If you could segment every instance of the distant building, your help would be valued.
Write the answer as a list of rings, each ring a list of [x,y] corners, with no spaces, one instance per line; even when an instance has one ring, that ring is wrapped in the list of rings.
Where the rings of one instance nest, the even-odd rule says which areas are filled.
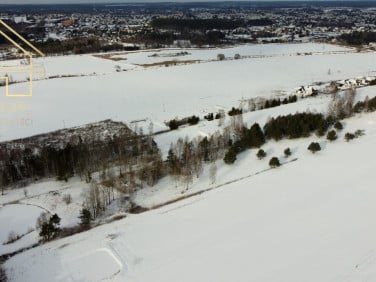
[[[75,21],[74,19],[64,19],[62,23],[64,27],[66,27],[74,25]]]

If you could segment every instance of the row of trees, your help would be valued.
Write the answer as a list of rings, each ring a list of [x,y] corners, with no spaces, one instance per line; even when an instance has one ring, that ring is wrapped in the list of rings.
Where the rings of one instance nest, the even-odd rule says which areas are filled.
[[[369,99],[369,97],[367,96],[364,101],[360,101],[355,104],[354,108],[354,112],[359,113],[364,111],[365,112],[371,112],[376,111],[376,97]]]
[[[280,98],[273,98],[269,99],[261,98],[252,98],[248,100],[248,111],[253,111],[265,109],[296,102],[298,97],[295,95],[291,95],[281,100]],[[171,130],[179,129],[179,126],[187,124],[192,125],[197,124],[200,120],[200,118],[194,115],[187,118],[170,120],[167,124]],[[225,112],[222,110],[215,114],[213,113],[209,113],[203,117],[210,122],[215,119],[223,119],[225,116]],[[233,117],[231,116],[242,115],[244,111],[243,108],[243,104],[241,104],[239,108],[233,107],[227,112],[228,116]],[[220,125],[224,122],[222,121]]]
[[[37,43],[36,42],[36,46],[43,52],[47,54],[71,54],[69,53],[78,54],[101,52],[101,51],[105,52],[112,51],[137,50],[140,48],[136,46],[124,46],[121,44],[108,44],[99,40],[98,38],[82,38],[78,37],[70,39],[63,40],[53,39],[49,39],[43,42]]]
[[[295,114],[291,114],[286,116],[279,116],[275,118],[271,118],[264,126],[264,132],[267,139],[273,139],[277,141],[283,138],[296,138],[305,137],[309,136],[312,132],[317,131],[325,133],[329,127],[329,126],[333,124],[333,118],[331,117],[326,118],[323,114],[319,113],[299,113]]]
[[[340,39],[341,40],[347,43],[347,44],[359,46],[358,45],[370,44],[368,43],[372,42],[376,42],[376,32],[372,31],[354,31],[354,32],[347,34],[343,34],[339,37]]]

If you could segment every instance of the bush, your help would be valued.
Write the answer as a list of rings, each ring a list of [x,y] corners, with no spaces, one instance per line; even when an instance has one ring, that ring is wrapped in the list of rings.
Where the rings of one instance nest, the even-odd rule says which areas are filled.
[[[225,55],[221,53],[222,54],[218,54],[217,57],[218,60],[221,61],[225,59]]]
[[[312,142],[308,147],[308,151],[309,149],[312,153],[316,153],[316,152],[321,150],[321,148],[320,144],[316,142]]]
[[[342,130],[343,128],[343,126],[341,122],[339,121],[338,121],[334,124],[334,128],[338,130]]]
[[[347,142],[355,138],[355,135],[352,133],[346,133],[344,137]]]
[[[327,139],[330,141],[333,141],[337,139],[337,135],[335,130],[330,130],[332,131],[329,131],[327,135]]]
[[[291,152],[290,148],[287,148],[284,150],[284,154],[286,158],[290,156],[291,156]]]
[[[228,164],[233,164],[236,160],[236,155],[237,153],[233,147],[231,147],[225,155],[224,160],[225,163]]]
[[[279,167],[280,165],[279,159],[276,157],[272,157],[269,162],[269,166],[272,168]]]
[[[258,156],[256,157],[260,160],[266,157],[266,155],[267,155],[265,151],[261,149],[260,148],[256,155]]]
[[[356,130],[354,134],[356,138],[357,138],[364,135],[364,133],[365,135],[364,130],[358,130],[360,129]]]

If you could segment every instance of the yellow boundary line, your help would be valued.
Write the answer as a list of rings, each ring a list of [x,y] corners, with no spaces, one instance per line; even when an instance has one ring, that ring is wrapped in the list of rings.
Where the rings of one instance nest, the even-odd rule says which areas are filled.
[[[9,97],[31,97],[33,93],[32,89],[33,89],[32,85],[33,81],[33,66],[32,53],[27,51],[6,34],[0,30],[0,34],[16,47],[24,53],[24,56],[29,58],[29,66],[23,66],[19,67],[15,66],[8,68],[14,73],[16,69],[19,72],[24,72],[29,71],[29,94],[9,94],[9,77],[0,77],[0,80],[5,80],[6,96]],[[0,24],[2,25],[9,31],[17,37],[37,53],[41,56],[45,56],[46,55],[42,52],[32,44],[13,29],[4,22],[5,21],[0,20]],[[3,70],[7,68],[5,67],[0,69]]]

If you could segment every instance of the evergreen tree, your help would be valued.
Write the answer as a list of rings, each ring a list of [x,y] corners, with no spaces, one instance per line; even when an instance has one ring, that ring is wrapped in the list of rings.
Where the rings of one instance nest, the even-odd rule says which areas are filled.
[[[344,139],[345,137],[345,139],[347,142],[355,138],[355,135],[352,133],[346,133]]]
[[[170,129],[170,130],[174,130],[178,129],[179,126],[176,120],[170,120],[168,124],[168,125]]]
[[[335,130],[330,130],[332,131],[329,131],[327,135],[327,139],[330,141],[333,141],[337,139],[337,135]]]
[[[284,154],[286,158],[290,156],[291,155],[291,151],[290,148],[286,148],[284,151]]]
[[[60,230],[59,226],[60,224],[60,218],[56,213],[50,217],[49,220],[42,223],[41,228],[39,235],[41,238],[42,236],[43,241],[47,241],[51,240],[57,236]]]
[[[90,228],[91,218],[91,212],[87,209],[83,208],[80,213],[80,215],[79,217],[81,221],[80,225],[84,228]]]
[[[269,166],[272,168],[279,167],[280,165],[279,159],[276,157],[272,157],[269,162]]]
[[[249,131],[247,132],[248,144],[247,144],[249,148],[255,147],[259,148],[261,146],[265,143],[265,137],[263,132],[258,123],[254,123],[251,127]]]
[[[228,164],[233,164],[236,160],[236,154],[237,154],[234,148],[232,146],[225,155],[224,160],[225,163]]]
[[[260,160],[264,158],[265,156],[266,158],[266,152],[264,150],[260,149],[259,150],[257,153],[257,158]]]
[[[343,128],[343,126],[341,122],[339,121],[338,121],[334,124],[334,128],[338,130],[342,130]]]
[[[316,152],[321,150],[321,148],[320,144],[316,142],[312,142],[308,147],[308,151],[309,149],[312,153],[316,153]]]

